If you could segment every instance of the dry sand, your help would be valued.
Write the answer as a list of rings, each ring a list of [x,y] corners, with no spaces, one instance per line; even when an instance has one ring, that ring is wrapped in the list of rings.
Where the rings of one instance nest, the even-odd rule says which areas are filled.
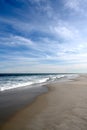
[[[51,84],[49,85],[50,91],[46,94],[44,94],[40,96],[30,105],[24,109],[22,110],[9,120],[4,126],[2,130],[87,130],[87,76],[85,75],[81,75],[79,78],[72,80],[62,82]]]

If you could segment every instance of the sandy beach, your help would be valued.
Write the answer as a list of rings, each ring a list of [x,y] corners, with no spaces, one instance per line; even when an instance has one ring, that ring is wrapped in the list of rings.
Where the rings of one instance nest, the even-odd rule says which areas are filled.
[[[48,89],[46,86],[42,87],[42,86],[37,87],[33,87],[29,88],[26,86],[26,87],[19,89],[12,90],[0,92],[0,130],[1,130],[1,129],[5,122],[6,122],[10,119],[9,118],[13,117],[13,115],[16,115],[14,114],[25,108],[35,100],[35,98],[43,93],[45,93],[49,90]]]
[[[87,75],[81,75],[81,76],[75,79],[70,80],[66,81],[59,82],[53,83],[48,85],[49,89],[48,93],[42,94],[42,95],[37,97],[33,103],[23,109],[19,111],[6,122],[3,126],[1,130],[87,130]]]

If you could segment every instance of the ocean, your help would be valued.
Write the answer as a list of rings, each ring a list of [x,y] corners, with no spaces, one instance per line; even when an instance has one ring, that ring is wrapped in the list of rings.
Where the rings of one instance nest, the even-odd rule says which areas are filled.
[[[27,86],[27,87],[32,88],[30,87],[35,87],[35,85],[38,86],[38,85],[42,85],[46,83],[57,81],[61,79],[68,78],[66,79],[70,78],[73,78],[79,75],[75,74],[67,74],[63,73],[55,74],[51,73],[53,74],[49,74],[45,73],[47,74],[42,73],[38,74],[40,73],[36,74],[38,73],[32,74],[23,74],[17,73],[19,74],[0,74],[0,91],[3,92],[1,91],[6,91],[20,88],[20,89]]]

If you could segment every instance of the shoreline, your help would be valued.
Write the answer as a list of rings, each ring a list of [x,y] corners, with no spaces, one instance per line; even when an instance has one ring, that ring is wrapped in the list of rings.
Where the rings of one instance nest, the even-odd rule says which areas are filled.
[[[43,93],[35,98],[33,101],[34,102],[32,102],[22,109],[21,109],[15,113],[12,117],[10,117],[6,123],[1,127],[1,130],[17,130],[15,129],[19,130],[24,128],[22,127],[26,125],[26,120],[28,120],[28,122],[27,123],[32,121],[34,117],[35,116],[39,114],[47,107],[48,103],[46,99],[46,95],[49,93],[47,92],[48,93]],[[21,124],[22,122],[19,121],[22,121],[23,118],[23,124],[24,125]],[[40,105],[41,103],[42,101],[42,105]],[[16,126],[15,124],[16,122]],[[21,125],[21,129],[20,127]]]
[[[78,130],[82,129],[83,130],[87,130],[87,80],[87,75],[81,75],[81,76],[75,79],[70,80],[62,82],[58,82],[50,84],[47,85],[50,90],[48,92],[37,97],[34,102],[29,105],[28,106],[17,113],[5,124],[1,130],[24,130],[22,129],[31,130],[55,130]]]
[[[18,113],[22,110],[26,108],[35,101],[38,96],[44,94],[42,93],[46,93],[48,92],[48,88],[45,86],[41,86],[37,87],[29,88],[28,87],[26,88],[8,91],[0,92],[0,105],[1,103],[0,108],[0,130],[1,130],[5,123],[9,121],[8,120],[15,116],[16,114],[17,113]]]

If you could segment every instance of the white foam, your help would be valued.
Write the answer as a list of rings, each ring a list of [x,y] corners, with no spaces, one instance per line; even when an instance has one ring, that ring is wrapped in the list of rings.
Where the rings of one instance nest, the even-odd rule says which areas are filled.
[[[5,87],[1,87],[0,90],[1,91],[3,91],[13,89],[26,86],[28,85],[32,85],[34,83],[30,82],[25,83],[21,84],[20,83],[16,85],[10,85]]]
[[[37,80],[36,84],[37,83],[43,83],[47,81],[48,80],[50,79],[48,78],[44,78]]]
[[[45,83],[49,81],[53,81],[66,77],[64,78],[70,79],[75,78],[79,75],[73,74],[65,74],[61,75],[63,74],[57,75],[53,74],[55,75],[48,75],[36,76],[38,75],[32,76],[25,76],[27,77],[23,76],[17,77],[13,78],[15,77],[10,77],[6,79],[4,78],[5,79],[1,79],[0,86],[0,91],[11,90],[9,89],[14,89],[26,86],[31,87],[33,87],[34,84],[41,84]]]
[[[29,81],[31,82],[18,83],[19,82],[15,83],[11,83],[11,81],[9,82],[8,80],[9,83],[4,85],[0,87],[0,91],[3,91],[17,88],[24,87],[25,86],[29,86],[34,84],[38,84],[46,82],[49,78],[42,78],[40,79],[36,79],[31,81],[33,82]]]

